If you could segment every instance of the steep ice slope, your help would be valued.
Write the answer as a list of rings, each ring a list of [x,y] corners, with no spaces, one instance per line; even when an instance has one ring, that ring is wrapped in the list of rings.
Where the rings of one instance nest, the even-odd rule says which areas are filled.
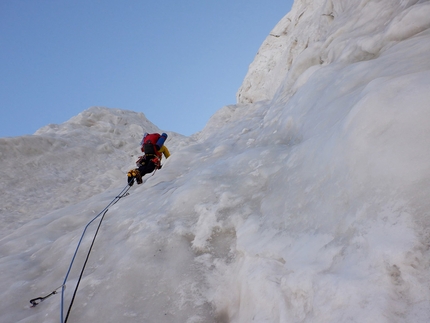
[[[308,6],[302,17],[323,11],[321,6],[331,4],[345,26],[361,20],[361,12],[367,12],[366,24],[355,24],[355,33],[344,34],[337,29],[332,29],[330,51],[307,50],[294,56],[294,62],[309,62],[284,71],[284,76],[271,85],[272,93],[261,97],[256,88],[247,92],[253,102],[224,107],[213,116],[203,131],[191,139],[178,138],[174,145],[174,152],[161,171],[140,186],[134,186],[130,195],[110,209],[92,255],[72,312],[71,321],[190,322],[429,322],[428,302],[430,298],[429,162],[430,77],[428,13],[429,1],[330,1]],[[58,298],[53,298],[31,310],[24,308],[29,299],[50,292],[61,283],[83,226],[118,193],[112,186],[110,190],[23,224],[18,230],[10,230],[0,241],[0,288],[3,300],[0,304],[0,320],[22,322],[59,322]],[[375,56],[364,55],[359,49],[369,27],[387,36],[389,28],[395,40],[382,46]],[[334,58],[317,65],[307,64],[322,53],[332,53]],[[78,268],[72,272],[66,298],[70,299],[78,273]],[[260,78],[246,78],[257,84],[276,79],[274,74]],[[395,17],[380,20],[382,6]],[[306,28],[297,24],[297,34],[305,36]],[[297,0],[292,11],[308,3]],[[78,158],[76,165],[87,162]],[[358,53],[355,58],[344,53]],[[285,47],[294,46],[286,40]]]

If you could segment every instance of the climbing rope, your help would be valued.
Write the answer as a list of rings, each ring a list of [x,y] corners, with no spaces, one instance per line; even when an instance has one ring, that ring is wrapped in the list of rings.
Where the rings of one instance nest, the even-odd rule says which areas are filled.
[[[109,204],[86,225],[77,246],[71,262],[68,269],[67,273],[63,282],[61,294],[61,314],[60,312],[61,319],[61,323],[66,323],[70,314],[78,288],[84,272],[87,263],[93,246],[102,222],[110,206],[115,204],[124,196],[128,195],[129,185],[127,185]],[[80,246],[87,229],[100,215],[102,215],[99,224],[95,233],[90,247],[87,254],[85,262],[83,266],[77,283],[75,288],[71,302],[69,306],[65,320],[63,319],[64,315],[64,294],[66,283],[75,259]]]
[[[66,323],[70,314],[71,309],[73,305],[80,282],[83,276],[84,271],[90,255],[93,246],[102,222],[106,214],[110,207],[114,205],[122,198],[128,195],[128,191],[131,187],[127,184],[122,191],[98,214],[90,221],[87,224],[84,229],[77,246],[68,269],[62,285],[49,294],[43,297],[38,297],[29,301],[33,305],[30,307],[34,307],[49,297],[53,295],[59,293],[57,292],[61,287],[61,323]],[[67,314],[64,321],[64,294],[66,286],[67,281],[76,257],[88,227],[101,216],[98,226],[93,238],[91,245],[89,249],[83,266],[78,280],[76,284],[72,299],[68,309]]]

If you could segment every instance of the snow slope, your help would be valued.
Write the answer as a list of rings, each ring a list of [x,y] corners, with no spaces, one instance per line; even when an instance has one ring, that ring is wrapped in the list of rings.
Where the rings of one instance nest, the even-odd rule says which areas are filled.
[[[133,186],[129,195],[109,209],[94,248],[68,322],[428,322],[430,318],[430,232],[429,228],[430,160],[430,59],[430,1],[310,1],[295,1],[292,11],[274,28],[260,50],[238,94],[239,104],[222,108],[211,118],[203,131],[189,138],[169,133],[167,144],[172,153],[162,169],[139,186]],[[84,226],[113,199],[125,185],[125,172],[133,166],[142,132],[159,130],[141,115],[128,111],[91,108],[63,125],[44,127],[35,136],[1,139],[2,172],[1,219],[3,224],[0,241],[0,322],[59,322],[59,298],[56,294],[33,309],[28,308],[30,298],[48,294],[61,284]],[[67,307],[85,255],[83,251],[77,258],[77,266],[71,273],[66,292]],[[12,175],[28,165],[32,165],[31,180],[19,179],[19,186]],[[83,250],[91,243],[89,236],[84,242]],[[96,171],[100,180],[92,178]]]
[[[38,130],[34,136],[28,136],[0,139],[0,152],[2,159],[2,167],[0,171],[3,200],[0,207],[0,212],[9,214],[1,229],[19,227],[28,220],[45,213],[77,202],[123,183],[123,174],[132,166],[140,151],[137,143],[141,140],[144,131],[153,132],[161,130],[147,120],[143,114],[130,111],[93,107],[81,113],[62,125],[49,125]],[[177,134],[172,134],[171,138],[176,138]],[[25,203],[28,199],[32,203]]]

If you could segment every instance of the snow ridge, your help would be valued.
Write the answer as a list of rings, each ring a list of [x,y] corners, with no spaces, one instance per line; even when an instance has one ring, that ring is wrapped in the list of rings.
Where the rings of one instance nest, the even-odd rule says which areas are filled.
[[[19,227],[28,220],[50,211],[70,205],[113,187],[118,187],[123,181],[124,174],[133,164],[140,152],[136,144],[141,140],[144,132],[160,132],[161,130],[147,120],[143,114],[129,111],[99,107],[92,107],[60,125],[49,125],[40,129],[32,136],[26,136],[0,139],[0,148],[3,166],[0,172],[2,178],[1,187],[4,199],[0,207],[0,212],[9,214],[2,227],[11,229]],[[172,134],[173,139],[178,135]]]

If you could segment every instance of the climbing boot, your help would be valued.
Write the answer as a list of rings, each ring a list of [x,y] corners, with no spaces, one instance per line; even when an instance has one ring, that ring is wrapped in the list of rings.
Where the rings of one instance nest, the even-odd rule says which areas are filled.
[[[136,172],[135,176],[137,184],[142,184],[142,177],[139,171],[137,169]]]
[[[131,186],[135,183],[134,182],[135,176],[133,175],[134,171],[135,170],[131,170],[127,173],[127,177],[128,185]]]

